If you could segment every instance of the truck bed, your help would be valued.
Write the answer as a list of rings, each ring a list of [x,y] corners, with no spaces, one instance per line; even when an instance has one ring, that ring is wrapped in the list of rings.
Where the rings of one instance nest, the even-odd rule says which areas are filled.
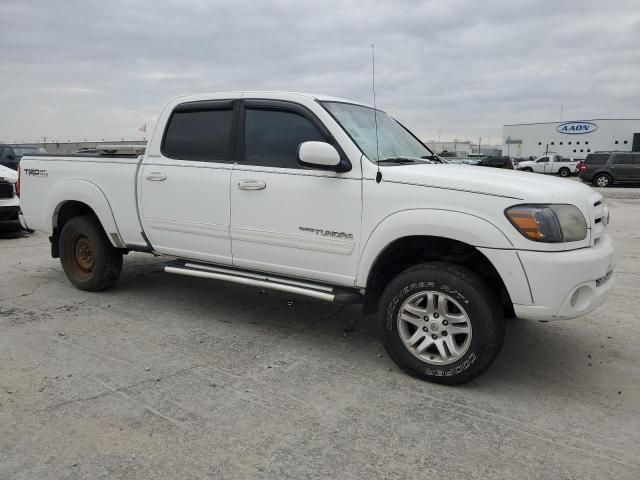
[[[112,224],[116,232],[106,232],[117,243],[112,234],[116,233],[124,244],[145,245],[138,214],[136,196],[137,169],[142,157],[137,156],[83,155],[76,154],[66,155],[24,156],[21,161],[21,186],[22,208],[25,221],[29,228],[51,233],[53,219],[62,204],[68,200],[80,201],[84,198],[102,198],[98,205],[92,205],[98,216],[107,220],[103,225]]]

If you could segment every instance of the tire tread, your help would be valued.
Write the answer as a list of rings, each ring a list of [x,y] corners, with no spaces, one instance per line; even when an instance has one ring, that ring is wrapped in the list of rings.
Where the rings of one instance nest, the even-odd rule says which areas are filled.
[[[381,320],[380,325],[383,343],[389,355],[402,370],[416,378],[449,385],[457,385],[469,382],[483,373],[493,362],[498,355],[502,347],[505,331],[505,325],[503,312],[497,296],[480,276],[474,272],[460,265],[437,261],[424,263],[406,269],[390,282],[381,296],[379,309]],[[417,274],[422,277],[431,277],[443,273],[454,276],[458,280],[467,284],[478,292],[482,298],[486,299],[486,305],[491,311],[495,327],[489,331],[488,340],[473,366],[462,373],[450,376],[430,376],[421,371],[417,371],[402,360],[390,346],[386,338],[384,325],[388,302],[392,299],[393,295],[405,285],[412,282],[407,279]]]

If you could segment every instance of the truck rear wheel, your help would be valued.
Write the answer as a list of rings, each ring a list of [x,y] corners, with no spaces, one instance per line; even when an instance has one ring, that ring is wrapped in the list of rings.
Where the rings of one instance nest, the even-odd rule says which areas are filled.
[[[383,344],[387,352],[397,365],[411,375],[432,382],[451,385],[461,384],[476,378],[488,368],[500,352],[504,336],[504,320],[500,303],[496,295],[477,274],[459,265],[434,262],[422,264],[404,271],[388,284],[381,297],[379,308]]]
[[[562,169],[561,167],[558,173],[560,177],[568,177],[571,175],[571,171],[568,168],[564,167]]]
[[[100,291],[112,287],[116,282],[120,274],[122,266],[122,252],[112,246],[108,240],[102,227],[96,218],[90,215],[75,216],[67,222],[61,232],[59,242],[60,260],[65,273],[73,285],[79,289],[89,291]]]

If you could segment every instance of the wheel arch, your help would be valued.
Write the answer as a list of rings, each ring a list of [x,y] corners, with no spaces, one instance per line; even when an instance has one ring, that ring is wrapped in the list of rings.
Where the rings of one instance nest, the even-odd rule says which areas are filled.
[[[397,212],[379,224],[366,242],[358,269],[357,285],[365,287],[364,311],[371,314],[377,307],[377,301],[388,282],[397,274],[415,264],[431,261],[444,261],[463,265],[487,279],[504,302],[506,314],[511,314],[514,302],[532,303],[526,276],[509,239],[500,229],[488,221],[467,213],[448,211],[425,210]]]
[[[57,259],[58,253],[57,239],[65,223],[75,216],[88,214],[96,217],[105,232],[110,243],[117,248],[124,247],[111,207],[103,191],[95,184],[86,180],[77,179],[63,181],[57,184],[55,190],[50,193],[47,204],[52,206],[49,214],[51,230],[52,256]]]

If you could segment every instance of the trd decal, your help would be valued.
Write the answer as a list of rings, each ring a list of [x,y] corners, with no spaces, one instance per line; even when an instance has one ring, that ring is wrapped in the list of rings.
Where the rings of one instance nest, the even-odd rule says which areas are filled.
[[[46,170],[42,169],[22,169],[25,174],[25,175],[34,176],[46,177],[48,176],[48,172]]]

